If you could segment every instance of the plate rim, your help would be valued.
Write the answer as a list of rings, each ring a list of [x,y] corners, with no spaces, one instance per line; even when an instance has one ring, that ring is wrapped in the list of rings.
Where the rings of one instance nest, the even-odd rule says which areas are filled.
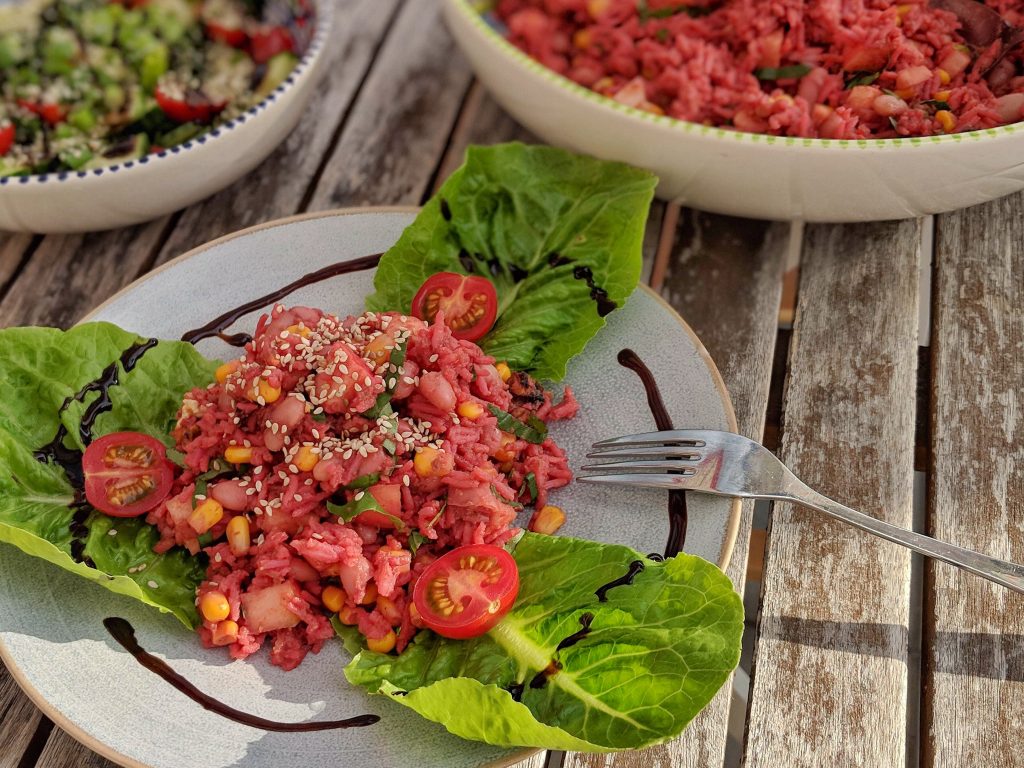
[[[268,221],[229,233],[188,250],[129,283],[79,319],[76,325],[89,321],[109,305],[158,274],[223,243],[264,230],[316,219],[363,214],[418,213],[422,207],[406,205],[350,207],[297,214]],[[149,765],[121,753],[82,730],[35,689],[17,664],[0,635],[0,658],[13,679],[33,704],[57,726],[78,742],[103,757],[127,768],[154,768]],[[690,339],[710,374],[715,387],[720,396],[728,425],[732,431],[739,431],[731,399],[720,372],[706,348],[692,328],[664,298],[643,282],[638,286],[643,289],[670,313]],[[740,499],[733,499],[717,564],[725,572],[729,566],[738,535],[742,504]],[[480,768],[508,768],[545,750],[527,748],[500,760],[484,764]]]

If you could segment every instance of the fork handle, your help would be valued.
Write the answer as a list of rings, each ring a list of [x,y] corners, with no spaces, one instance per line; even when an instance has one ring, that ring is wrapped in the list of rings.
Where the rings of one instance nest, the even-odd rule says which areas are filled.
[[[801,483],[799,488],[790,488],[789,493],[779,497],[816,510],[886,540],[906,547],[916,552],[958,567],[1018,592],[1024,593],[1024,570],[1021,566],[938,540],[933,538],[883,521],[851,509],[817,492]]]

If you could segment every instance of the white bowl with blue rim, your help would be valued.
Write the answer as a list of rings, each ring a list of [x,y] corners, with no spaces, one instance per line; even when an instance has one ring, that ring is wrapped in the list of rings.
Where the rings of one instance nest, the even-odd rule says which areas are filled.
[[[141,158],[96,169],[0,178],[0,230],[43,233],[61,233],[95,231],[132,225],[171,213],[209,196],[233,183],[264,160],[287,136],[300,119],[316,85],[322,54],[330,32],[334,3],[329,0],[315,0],[315,32],[297,66],[283,82],[263,100],[235,118],[194,139]]]
[[[895,219],[933,214],[977,204],[1024,189],[1024,122],[993,129],[921,138],[873,140],[833,140],[775,137],[710,127],[641,111],[590,91],[537,62],[504,39],[502,26],[489,9],[490,3],[468,0],[442,0],[445,18],[455,40],[497,102],[518,121],[548,143],[649,169],[660,177],[658,196],[703,210],[752,218],[835,222]]]

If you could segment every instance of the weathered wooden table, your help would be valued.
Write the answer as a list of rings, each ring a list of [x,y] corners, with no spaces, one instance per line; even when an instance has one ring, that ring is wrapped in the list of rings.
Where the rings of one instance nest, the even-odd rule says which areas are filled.
[[[693,325],[723,372],[743,433],[764,441],[811,485],[873,515],[1008,559],[1024,563],[1024,194],[922,221],[799,227],[727,218],[656,202],[649,223],[647,280]],[[729,574],[748,600],[748,632],[741,672],[676,742],[635,754],[549,756],[567,766],[755,766],[1024,766],[1024,597],[804,511],[777,505],[770,515],[748,504]],[[193,246],[246,226],[298,212],[370,204],[418,204],[458,165],[466,144],[530,138],[482,92],[442,26],[435,0],[341,0],[325,78],[304,122],[271,159],[232,188],[183,212],[137,228],[83,236],[0,236],[0,326],[38,324],[66,327],[119,288]],[[0,768],[110,766],[44,718],[0,666]],[[533,768],[546,764],[543,753],[527,763]]]

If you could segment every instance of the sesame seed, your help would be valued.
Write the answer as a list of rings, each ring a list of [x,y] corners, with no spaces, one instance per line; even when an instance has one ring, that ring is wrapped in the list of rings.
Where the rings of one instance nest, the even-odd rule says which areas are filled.
[[[361,500],[365,494],[363,491],[359,491],[354,495],[354,500],[357,501]]]
[[[408,475],[404,475],[402,479],[403,484],[407,487],[409,487],[411,482],[410,476]]]
[[[113,528],[109,530],[107,535],[112,537],[117,535],[117,530]]]
[[[154,580],[150,580],[147,582],[147,586],[152,589],[155,589],[159,587],[158,583]]]

